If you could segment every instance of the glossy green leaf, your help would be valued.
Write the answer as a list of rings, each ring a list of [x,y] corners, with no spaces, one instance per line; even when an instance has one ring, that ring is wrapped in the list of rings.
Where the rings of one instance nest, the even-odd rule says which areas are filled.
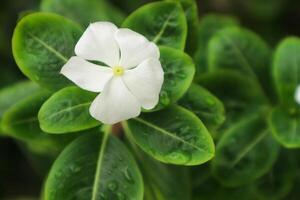
[[[197,47],[197,33],[199,21],[198,10],[197,4],[195,0],[166,0],[168,1],[179,2],[181,5],[184,11],[187,21],[188,32],[187,39],[186,51],[191,55],[194,53]]]
[[[30,97],[25,98],[17,103],[12,107],[5,112],[2,122],[2,126],[7,136],[9,136],[25,142],[31,150],[37,153],[53,154],[56,155],[61,149],[66,144],[75,137],[75,135],[63,136],[62,137],[49,135],[45,133],[40,129],[37,114],[40,108],[43,103],[52,93],[41,91],[37,91],[39,92],[32,93]]]
[[[86,134],[72,142],[62,153],[55,162],[50,172],[46,183],[44,195],[44,200],[71,199],[89,200],[108,199],[126,199],[143,200],[143,181],[139,170],[131,154],[122,143],[108,132],[101,134]]]
[[[143,35],[152,41],[160,45],[168,46],[174,48],[184,50],[187,34],[187,24],[185,15],[183,9],[179,3],[171,2],[154,2],[141,7],[127,17],[123,24],[123,27],[129,28]]]
[[[282,104],[289,107],[296,107],[295,94],[296,89],[299,84],[300,86],[300,39],[295,37],[287,38],[280,43],[276,50],[273,62],[273,77],[278,95],[281,103]]]
[[[144,182],[145,193],[144,196],[144,200],[155,200],[153,199],[162,200],[190,200],[191,194],[191,190],[189,181],[190,181],[188,172],[186,168],[176,166],[172,165],[167,165],[160,162],[152,158],[142,151],[134,144],[130,142],[130,146],[133,153],[134,154],[142,174]]]
[[[272,90],[270,84],[271,86],[271,82],[270,63],[271,53],[270,49],[264,41],[257,35],[249,30],[243,29],[236,27],[224,29],[216,33],[209,43],[208,48],[208,63],[210,71],[214,71],[222,69],[229,69],[234,70],[240,72],[244,75],[252,77],[262,84],[263,87],[268,94],[271,94]]]
[[[80,27],[73,22],[61,16],[48,13],[35,13],[27,15],[19,21],[15,29],[12,41],[13,54],[16,62],[21,70],[28,78],[46,88],[53,89],[59,89],[71,83],[59,73],[62,66],[67,62],[68,58],[74,54],[74,48],[82,32]]]
[[[224,107],[221,101],[213,95],[207,90],[200,86],[195,84],[192,84],[191,86],[184,96],[179,102],[179,104],[188,109],[197,115],[203,122],[206,126],[207,127],[211,129],[215,129],[221,125],[225,120],[225,112]]]
[[[196,67],[196,77],[195,75],[196,80],[198,80],[200,76],[204,73],[208,71],[207,54],[208,48],[208,44],[213,35],[220,30],[229,27],[238,26],[238,21],[234,18],[229,16],[223,15],[212,14],[208,14],[203,17],[200,22],[198,26],[197,41],[197,50],[194,56]]]
[[[27,81],[23,81],[25,82],[20,82],[2,89],[0,91],[0,121],[5,111],[12,107],[15,104],[20,101],[21,101],[28,96],[33,95],[31,94],[37,91],[38,91],[39,87],[35,84],[31,82]]]
[[[253,183],[253,189],[256,195],[262,199],[271,200],[275,200],[284,199],[285,195],[286,197],[292,189],[294,184],[294,180],[297,175],[296,163],[293,159],[292,154],[286,150],[282,149],[280,153],[279,157],[274,165],[270,171],[265,175]]]
[[[110,21],[120,26],[124,18],[123,13],[109,3],[109,1],[103,0],[42,0],[41,5],[41,10],[47,12],[53,12],[62,15],[75,21],[79,23],[84,26],[86,26],[93,22],[100,21]]]
[[[257,179],[265,174],[270,170],[277,158],[278,151],[279,147],[277,143],[273,138],[264,120],[264,117],[254,115],[243,119],[240,123],[237,123],[228,130],[221,138],[217,145],[215,158],[212,163],[212,174],[224,185],[230,187],[235,187],[247,184]]]
[[[182,107],[174,105],[166,109],[156,112],[143,114],[139,117],[135,118],[123,123],[127,135],[141,148],[147,153],[156,159],[163,162],[181,165],[196,165],[209,161],[214,155],[214,143],[209,133],[197,116]]]
[[[160,109],[174,103],[181,98],[191,85],[195,71],[195,67],[193,62],[191,58],[186,54],[184,52],[167,47],[160,47],[160,59],[164,72],[164,82],[160,94],[160,98],[159,103],[156,107],[156,110]]]
[[[284,147],[289,148],[299,148],[300,146],[300,115],[299,111],[298,113],[292,110],[293,111],[288,111],[286,110],[282,107],[275,107],[272,111],[269,119],[269,123],[272,130],[272,133],[279,143],[283,145]]]
[[[85,91],[77,87],[71,87],[62,89],[49,98],[43,105],[40,110],[38,116],[41,128],[46,132],[51,133],[58,134],[63,133],[74,132],[84,130],[98,126],[100,123],[90,116],[89,109],[91,104],[98,94]]]

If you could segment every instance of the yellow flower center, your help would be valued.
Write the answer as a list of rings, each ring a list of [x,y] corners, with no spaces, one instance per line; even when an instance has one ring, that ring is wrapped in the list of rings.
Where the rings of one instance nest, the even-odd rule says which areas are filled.
[[[120,66],[117,66],[113,67],[113,74],[116,76],[120,76],[124,74],[124,68]]]

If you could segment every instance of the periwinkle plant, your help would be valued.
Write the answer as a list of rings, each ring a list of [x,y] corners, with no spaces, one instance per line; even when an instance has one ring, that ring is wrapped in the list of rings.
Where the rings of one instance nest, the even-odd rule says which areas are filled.
[[[284,199],[299,183],[297,172],[297,158],[292,148],[300,148],[300,108],[297,89],[300,83],[300,39],[296,37],[289,37],[283,40],[274,51],[260,36],[240,26],[238,20],[232,17],[212,14],[202,17],[199,22],[196,2],[192,0],[172,0],[160,1],[144,5],[125,17],[122,13],[106,3],[100,3],[96,0],[74,0],[71,6],[67,0],[42,0],[40,12],[33,12],[21,18],[15,29],[12,41],[14,58],[20,70],[30,79],[0,91],[0,109],[1,131],[6,135],[22,141],[30,151],[43,157],[50,162],[55,159],[47,176],[41,199],[49,200],[98,199],[108,200],[119,199],[175,200],[204,199]],[[85,91],[86,82],[82,82],[81,75],[85,75],[84,70],[66,73],[64,66],[70,67],[70,58],[75,55],[74,48],[91,22],[109,21],[143,36],[141,45],[146,44],[141,51],[151,46],[149,55],[154,61],[150,62],[149,69],[155,66],[161,73],[147,70],[157,77],[146,81],[145,89],[137,99],[146,99],[149,106],[138,106],[144,108],[141,114],[136,112],[120,117],[118,112],[112,112],[112,118],[92,117],[90,110],[91,104],[102,89],[96,88]],[[114,62],[111,75],[123,75],[125,70]],[[118,104],[109,104],[113,106],[100,109],[119,111]],[[153,92],[157,97],[150,95],[150,81],[156,86]],[[89,56],[93,67],[102,64]],[[81,69],[87,64],[81,59],[82,66],[77,63],[76,67]],[[122,96],[116,96],[119,103],[125,100]],[[136,107],[122,107],[129,112]],[[102,72],[109,70],[103,66]],[[88,72],[89,76],[98,74]],[[133,99],[127,100],[131,104]]]

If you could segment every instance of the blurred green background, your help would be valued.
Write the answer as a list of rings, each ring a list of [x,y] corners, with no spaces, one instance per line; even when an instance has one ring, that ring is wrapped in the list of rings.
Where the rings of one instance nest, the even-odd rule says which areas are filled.
[[[290,35],[300,36],[300,0],[204,0],[197,0],[200,17],[208,13],[217,13],[233,15],[240,19],[242,25],[251,29],[259,34],[272,46],[276,45],[283,37]],[[10,199],[29,199],[39,195],[42,182],[42,178],[38,170],[33,166],[34,160],[31,155],[26,154],[26,152],[18,142],[8,138],[0,137],[0,198],[5,200]],[[21,73],[15,63],[11,51],[11,39],[14,28],[19,18],[29,11],[38,11],[40,2],[38,0],[2,0],[0,8],[0,88],[7,86],[25,78]],[[108,2],[122,11],[127,14],[149,1],[141,0],[109,0]]]

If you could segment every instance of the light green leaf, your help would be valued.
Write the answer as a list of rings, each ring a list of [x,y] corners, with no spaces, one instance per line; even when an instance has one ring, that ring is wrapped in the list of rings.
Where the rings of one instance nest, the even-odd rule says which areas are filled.
[[[275,107],[272,111],[269,120],[270,128],[271,126],[273,136],[275,137],[280,144],[287,148],[299,148],[300,146],[300,115],[299,111],[298,113],[292,110],[290,111],[285,110],[283,107]]]
[[[107,129],[104,135],[99,133],[95,134],[86,134],[72,142],[62,153],[55,162],[50,172],[46,183],[44,195],[44,200],[71,199],[89,200],[108,199],[126,199],[143,200],[143,183],[141,175],[137,166],[131,154],[119,140],[110,134]]]
[[[21,70],[28,78],[46,88],[53,89],[58,89],[64,87],[70,83],[64,76],[59,73],[63,65],[67,62],[68,58],[74,54],[74,48],[82,32],[80,26],[61,16],[48,13],[35,13],[27,15],[20,20],[15,29],[12,41],[13,54],[16,62]]]
[[[75,21],[84,26],[86,26],[93,22],[100,21],[110,21],[120,26],[124,18],[124,14],[119,10],[110,4],[109,1],[103,0],[42,0],[41,5],[41,11],[49,12],[53,12],[62,15]]]
[[[12,107],[6,111],[4,115],[3,114],[2,126],[7,136],[12,137],[25,142],[28,147],[33,151],[37,153],[51,154],[55,155],[60,152],[63,147],[76,136],[74,134],[66,136],[61,136],[61,137],[49,135],[45,133],[40,129],[37,114],[42,104],[52,93],[41,91],[37,91],[39,92],[31,93],[30,97],[25,98],[17,103]]]
[[[214,155],[214,143],[209,133],[203,124],[194,114],[179,106],[174,105],[166,109],[156,112],[143,114],[139,117],[135,118],[123,123],[127,135],[141,148],[147,153],[156,159],[163,162],[181,165],[197,165],[209,161]]]
[[[278,46],[276,50],[273,62],[273,77],[276,88],[281,104],[288,107],[297,107],[295,99],[295,92],[298,85],[300,85],[300,39],[295,37],[290,37],[283,40]]]
[[[179,3],[171,2],[154,2],[141,7],[127,17],[123,24],[123,27],[129,28],[143,35],[152,41],[158,44],[171,47],[182,50],[184,49],[187,35],[187,24],[185,15],[183,9]]]
[[[21,101],[28,96],[33,95],[31,94],[37,91],[38,91],[39,87],[35,84],[32,82],[26,81],[22,81],[24,82],[20,82],[7,87],[0,90],[0,121],[5,111],[12,107],[15,104],[20,101]]]
[[[212,162],[212,172],[219,182],[228,187],[235,187],[247,184],[257,179],[265,174],[270,170],[277,158],[279,147],[276,141],[272,137],[263,117],[257,116],[256,114],[245,118],[240,122],[231,127],[221,138],[217,145],[215,158]]]
[[[204,73],[208,71],[207,54],[208,48],[208,44],[213,35],[220,30],[229,27],[238,26],[238,22],[235,18],[228,16],[224,15],[212,14],[208,14],[203,17],[200,22],[198,26],[198,30],[197,37],[198,40],[197,45],[197,50],[194,56],[194,58],[196,66],[196,77],[195,75],[196,80],[198,80],[200,76]]]
[[[179,104],[188,109],[197,115],[203,122],[206,126],[207,127],[211,129],[215,129],[219,127],[225,120],[225,112],[224,107],[221,101],[213,95],[207,90],[200,86],[195,84],[192,84],[191,86],[184,96],[179,102]]]
[[[157,105],[155,110],[157,110],[167,106],[174,103],[181,98],[191,85],[195,71],[195,67],[193,62],[191,58],[186,54],[184,52],[167,47],[160,47],[160,51],[161,55],[160,59],[164,72],[164,82],[160,93],[160,97],[159,104]]]
[[[80,131],[95,127],[101,123],[92,118],[89,112],[89,108],[91,104],[95,98],[97,94],[85,91],[77,87],[72,86],[63,89],[59,91],[52,96],[44,103],[39,112],[38,116],[41,128],[46,132],[56,134],[72,132]]]
[[[236,27],[224,29],[216,33],[209,43],[208,48],[208,63],[210,71],[214,71],[222,69],[229,69],[240,72],[244,75],[249,76],[255,79],[262,84],[265,91],[272,97],[270,65],[271,53],[270,49],[264,41],[257,35],[249,30],[243,29]]]

